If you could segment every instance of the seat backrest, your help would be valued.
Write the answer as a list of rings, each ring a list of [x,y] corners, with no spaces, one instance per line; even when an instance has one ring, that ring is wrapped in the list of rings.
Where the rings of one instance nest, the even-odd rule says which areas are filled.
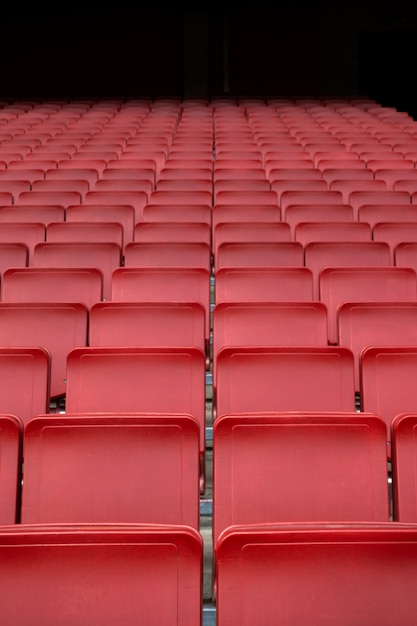
[[[0,496],[1,500],[0,515],[0,524],[14,524],[18,522],[20,517],[20,496],[22,473],[22,455],[23,433],[23,424],[20,418],[15,415],[2,413],[0,416],[0,454],[1,458],[0,473]]]
[[[70,414],[62,415],[38,415],[26,424],[23,442],[25,465],[21,523],[111,523],[184,524],[199,530],[199,423],[190,415],[157,413],[153,414],[138,413],[124,414],[114,413]]]
[[[228,413],[275,411],[355,411],[354,370],[353,353],[343,346],[321,346],[228,347],[222,348],[217,354],[217,376],[213,384],[215,392],[215,418]]]
[[[417,242],[417,219],[412,221],[402,221],[399,218],[399,221],[394,220],[389,222],[383,221],[374,224],[373,229],[373,239],[376,241],[384,241],[389,245],[392,263],[395,264],[395,249],[397,245],[403,242]]]
[[[103,224],[107,222],[116,223],[121,223],[123,230],[123,245],[133,240],[133,236],[135,225],[135,214],[134,207],[130,205],[116,204],[103,204],[101,205],[92,203],[88,205],[84,203],[79,205],[71,205],[66,210],[66,222],[96,222],[99,224]]]
[[[216,419],[213,429],[213,539],[215,552],[220,534],[229,526],[276,523],[350,522],[361,521],[389,522],[388,478],[386,450],[386,425],[378,415],[353,412],[334,413],[295,412],[284,412],[227,414]]]
[[[81,268],[63,267],[24,267],[22,268],[7,268],[3,274],[1,288],[1,301],[14,303],[19,302],[80,302],[90,309],[94,303],[102,300],[103,288],[103,277],[101,271],[94,267]]]
[[[205,320],[206,312],[201,304],[192,302],[115,302],[111,301],[97,303],[91,308],[89,316],[89,346],[146,346],[195,346],[204,351],[206,349],[205,342]]]
[[[384,204],[392,205],[399,204],[406,204],[411,202],[410,195],[405,191],[395,191],[389,190],[373,191],[367,190],[369,191],[353,191],[349,196],[349,203],[353,208],[355,219],[357,219],[359,209],[362,205],[377,204],[381,205]]]
[[[146,204],[143,209],[143,222],[178,222],[203,223],[211,225],[212,209],[208,205],[202,204]]]
[[[414,205],[406,203],[398,204],[376,204],[363,204],[358,208],[357,219],[361,222],[367,222],[373,229],[377,223],[384,223],[417,222],[417,207]]]
[[[409,346],[400,345],[396,346],[389,345],[385,346],[367,347],[361,352],[360,363],[360,387],[361,410],[374,412],[381,416],[387,424],[388,432],[388,452],[391,456],[391,428],[394,417],[399,413],[412,412],[415,407],[415,376],[417,365],[417,345]]]
[[[165,624],[201,624],[202,593],[201,576],[203,557],[203,540],[197,531],[184,525],[118,524],[93,525],[80,524],[67,525],[17,524],[13,526],[2,526],[0,534],[0,577],[2,592],[2,618],[5,623],[43,623],[47,625],[64,623],[68,626],[78,626],[82,623],[92,626],[107,626],[121,622],[126,626],[134,626],[139,622]],[[17,570],[19,583],[26,589],[24,603],[16,600]],[[164,589],[164,602],[161,602],[160,589]]]
[[[134,241],[127,244],[124,249],[124,267],[189,267],[202,268],[210,272],[211,270],[211,250],[208,243],[200,242],[142,242]]]
[[[134,241],[139,242],[173,242],[177,241],[182,242],[202,242],[211,245],[211,229],[210,224],[204,222],[188,220],[184,221],[171,221],[165,220],[163,221],[146,221],[136,224],[134,231]]]
[[[381,624],[399,623],[412,626],[417,609],[417,602],[414,592],[414,583],[417,572],[417,529],[413,525],[369,522],[356,524],[339,524],[275,525],[231,527],[222,535],[217,554],[217,602],[218,626],[225,626],[232,623],[276,624],[278,611],[282,626],[310,623],[312,616],[320,616],[320,626],[349,626],[363,619],[370,624]],[[387,590],[395,589],[395,601]],[[335,583],[340,580],[349,581],[348,585]]]
[[[265,242],[276,242],[290,241],[290,229],[289,225],[283,222],[235,222],[230,222],[218,223],[213,229],[213,240],[212,249],[214,257],[216,257],[219,245],[223,243],[240,242],[252,242],[256,243]]]
[[[22,421],[23,425],[38,413],[48,413],[50,409],[50,387],[51,357],[47,350],[38,346],[16,346],[10,347],[0,346],[0,373],[2,382],[0,398],[0,413],[14,415]]]
[[[342,302],[401,301],[417,301],[417,281],[416,272],[410,267],[381,266],[351,267],[328,267],[321,270],[319,274],[319,299],[326,305],[328,313],[329,343],[337,344],[337,309]]]
[[[339,191],[333,191],[326,189],[321,190],[299,190],[291,191],[291,190],[283,192],[280,199],[281,215],[283,221],[286,217],[286,212],[289,205],[297,205],[308,204],[306,205],[317,204],[321,205],[328,204],[332,205],[343,204],[343,194]]]
[[[96,242],[115,243],[121,247],[123,246],[123,224],[119,222],[103,221],[66,221],[62,223],[56,222],[47,225],[46,230],[46,242],[57,243],[83,242],[92,243]]]
[[[306,222],[297,223],[294,230],[294,236],[295,240],[301,242],[303,246],[313,242],[338,241],[342,242],[351,241],[370,241],[372,238],[372,229],[370,225],[364,222],[351,221],[341,222]]]
[[[28,265],[33,264],[33,256],[35,245],[40,242],[45,241],[46,231],[45,224],[38,222],[7,222],[0,222],[0,243],[14,244],[15,243],[27,245],[28,253]]]
[[[257,242],[240,242],[223,242],[218,246],[216,255],[214,259],[214,271],[217,272],[220,268],[253,267],[259,266],[264,267],[280,267],[285,266],[300,267],[304,266],[304,248],[300,242],[292,241],[269,242],[265,241]]]
[[[290,226],[292,237],[294,237],[295,229],[299,223],[308,222],[341,222],[354,221],[353,210],[350,205],[342,204],[337,205],[333,204],[299,204],[287,206],[283,220]]]

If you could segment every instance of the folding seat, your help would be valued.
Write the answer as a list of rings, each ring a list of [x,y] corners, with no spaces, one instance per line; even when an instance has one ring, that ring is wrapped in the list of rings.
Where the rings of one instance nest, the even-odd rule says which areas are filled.
[[[349,196],[349,203],[353,209],[355,219],[358,219],[359,210],[361,206],[368,205],[402,205],[411,203],[410,195],[405,191],[397,191],[383,190],[381,191],[352,191]]]
[[[151,190],[153,190],[155,185],[155,165],[151,163],[145,163],[146,167],[135,168],[133,167],[127,167],[123,168],[112,165],[104,170],[100,178],[100,181],[108,180],[118,181],[116,180],[123,181],[127,180],[130,181],[143,181],[151,183]]]
[[[49,352],[51,360],[50,383],[50,398],[56,398],[65,394],[66,360],[69,350],[76,347],[87,345],[88,319],[88,312],[86,307],[80,303],[52,302],[53,296],[51,296],[51,301],[39,302],[0,302],[0,345],[9,347],[20,346],[40,346]]]
[[[133,241],[124,246],[124,267],[182,267],[201,268],[211,273],[211,250],[209,244],[204,242],[143,242]]]
[[[114,270],[112,276],[112,301],[123,302],[129,301],[138,302],[183,302],[200,304],[205,309],[205,329],[206,351],[209,347],[210,333],[210,270],[199,267],[167,267],[148,267],[132,266],[130,267],[121,267]]]
[[[112,272],[118,267],[122,266],[122,249],[119,244],[112,242],[54,242],[48,241],[36,245],[34,252],[33,267],[93,267],[97,268],[101,271],[103,279],[103,300],[111,300],[111,292]]]
[[[219,223],[244,222],[265,222],[269,223],[281,221],[280,210],[278,205],[266,204],[243,205],[237,204],[214,204],[212,208],[212,217],[211,221],[213,232]]]
[[[300,267],[304,266],[304,250],[301,243],[293,241],[271,242],[238,242],[224,242],[219,245],[214,260],[214,266],[213,268],[215,275],[220,268],[257,267]]]
[[[215,303],[246,302],[258,302],[309,301],[313,300],[313,278],[311,270],[305,267],[259,267],[222,267],[216,272],[215,281]]]
[[[304,246],[310,243],[317,242],[327,242],[368,241],[372,241],[372,230],[371,225],[365,222],[350,221],[330,222],[309,222],[305,222],[297,223],[294,230],[294,239],[299,242]]]
[[[121,169],[122,173],[120,174],[122,179],[125,177],[126,173],[130,173],[134,171],[145,171],[147,176],[152,170],[153,176],[152,180],[155,182],[157,165],[155,159],[151,158],[134,158],[130,159],[124,158],[120,158],[122,159],[110,160],[107,165],[101,173],[100,178],[107,179],[113,177],[117,179],[118,176],[115,170]]]
[[[317,166],[317,167],[324,177],[325,173],[329,170],[333,170],[337,169],[344,170],[348,170],[352,173],[356,173],[365,169],[366,167],[366,163],[362,158],[356,159],[348,159],[350,158],[342,159],[333,158],[325,159],[321,160]]]
[[[270,222],[263,221],[259,222],[220,222],[213,228],[212,239],[212,251],[215,258],[216,258],[219,246],[224,243],[243,243],[247,242],[256,243],[277,243],[290,241],[290,228],[288,224],[280,221]]]
[[[56,164],[45,169],[45,172],[51,169],[57,168],[61,170],[68,169],[73,169],[77,170],[82,169],[95,170],[100,177],[102,173],[108,166],[108,162],[102,158],[94,158],[90,155],[83,154],[76,158],[74,157],[70,159],[66,160],[60,160],[58,166]],[[38,167],[38,163],[36,163],[36,167]]]
[[[257,167],[245,168],[232,168],[228,167],[220,168],[216,168],[212,174],[213,182],[216,183],[229,180],[237,181],[242,180],[254,181],[258,180],[262,181],[267,180],[266,173],[262,165]]]
[[[192,166],[187,168],[183,167],[166,167],[162,169],[158,179],[158,183],[169,181],[182,181],[186,180],[190,181],[208,181],[212,182],[213,176],[211,167],[194,167]]]
[[[304,248],[304,264],[312,271],[315,289],[314,293],[315,299],[320,299],[319,288],[319,274],[324,268],[347,267],[364,266],[362,267],[375,266],[389,266],[393,264],[391,258],[389,245],[384,241],[372,241],[317,241],[306,244]]]
[[[20,268],[9,268],[3,271],[1,289],[1,301],[11,303],[33,302],[43,303],[48,302],[83,303],[89,310],[95,302],[102,300],[103,284],[103,277],[101,271],[95,267],[82,268],[70,267],[22,267]]]
[[[240,158],[239,157],[233,158],[222,158],[215,159],[212,163],[213,173],[220,169],[220,170],[229,169],[233,170],[238,169],[258,169],[263,166],[262,162],[259,158],[255,158],[242,154]],[[1,152],[0,155],[1,158]]]
[[[294,302],[287,301],[279,302],[223,302],[215,305],[213,309],[212,321],[213,327],[213,346],[212,350],[213,368],[213,379],[216,380],[216,367],[217,357],[221,349],[226,347],[265,346],[303,346],[316,345],[327,346],[327,311],[324,304],[316,301]]]
[[[134,208],[134,219],[136,223],[142,220],[143,208],[148,202],[148,196],[147,192],[138,190],[130,191],[124,190],[102,190],[100,191],[94,189],[86,193],[83,201],[83,205],[98,206],[108,205],[121,206],[129,206]]]
[[[45,241],[46,231],[45,225],[43,223],[23,221],[21,222],[12,222],[8,220],[4,222],[1,221],[1,210],[0,213],[0,244],[23,244],[27,247],[28,253],[28,260],[27,264],[30,265],[33,263],[33,255],[35,245],[40,242]]]
[[[29,258],[29,253],[28,246],[24,243],[0,242],[0,277],[4,270],[10,267],[24,267],[28,266]]]
[[[70,205],[66,210],[66,222],[95,222],[100,225],[96,228],[101,228],[101,225],[107,223],[116,223],[121,225],[123,233],[123,245],[133,240],[134,236],[135,220],[135,210],[133,206],[128,204],[118,204],[114,203],[104,204],[91,204]]]
[[[2,413],[0,416],[0,453],[2,461],[0,471],[0,496],[2,505],[0,511],[0,524],[15,524],[19,518],[20,500],[22,452],[23,434],[23,424],[20,418],[15,415]]]
[[[403,220],[388,222],[383,221],[375,223],[373,227],[373,239],[376,241],[383,241],[389,244],[392,262],[395,265],[395,249],[398,244],[404,242],[412,242],[417,241],[417,226],[416,215],[410,217],[410,221],[406,221],[406,215]]]
[[[47,170],[44,175],[44,181],[71,181],[75,180],[80,181],[87,181],[89,190],[93,187],[99,176],[97,169],[91,168],[62,168],[60,164],[59,167],[55,169]]]
[[[318,523],[389,522],[388,478],[386,448],[386,425],[379,416],[367,413],[345,412],[274,411],[270,413],[256,412],[232,413],[216,418],[213,428],[213,539],[215,558],[220,535],[230,526],[277,524],[311,524]]]
[[[300,181],[323,180],[321,172],[315,169],[311,168],[308,169],[295,166],[291,169],[279,167],[274,167],[274,161],[267,166],[265,166],[265,172],[271,184],[275,181],[285,180],[283,181],[302,180]]]
[[[44,173],[49,170],[57,168],[59,162],[61,165],[61,161],[56,160],[52,158],[43,158],[39,157],[30,159],[27,158],[15,160],[10,160],[7,165],[8,169],[13,170],[25,170],[33,168],[44,171]],[[6,155],[0,153],[0,160],[4,160]]]
[[[99,302],[92,306],[89,315],[89,346],[159,346],[163,347],[174,346],[178,347],[187,346],[195,346],[205,352],[205,308],[199,303],[174,301],[160,302],[112,302]]]
[[[31,346],[15,346],[9,347],[1,345],[0,350],[0,370],[2,382],[0,397],[0,414],[9,414],[15,416],[25,425],[31,418],[40,413],[50,413],[50,383],[51,357],[47,350],[37,345]],[[2,468],[4,463],[7,468],[10,461],[6,455],[2,456]]]
[[[211,227],[209,223],[198,221],[145,221],[135,225],[133,241],[138,242],[190,242],[205,243],[211,246]]]
[[[414,592],[416,576],[417,530],[414,525],[377,522],[358,523],[322,524],[277,524],[231,527],[224,532],[219,541],[217,553],[217,604],[218,626],[228,626],[235,623],[275,624],[279,613],[279,625],[288,626],[308,623],[316,615],[321,626],[349,626],[361,623],[386,625],[399,622],[405,626],[413,626],[417,605]]]
[[[399,522],[415,523],[417,520],[417,489],[415,475],[416,477],[416,445],[415,441],[416,423],[416,411],[397,414],[392,420],[391,425],[392,469],[393,516],[394,521]]]
[[[367,164],[367,168],[374,172],[374,174],[380,170],[393,169],[397,169],[403,171],[414,171],[414,163],[412,160],[406,159],[399,153],[391,152],[388,158],[381,158],[371,154],[361,156],[362,159],[366,160]]]
[[[126,162],[126,167],[132,167],[134,161],[153,160],[155,163],[155,171],[157,178],[167,161],[166,150],[163,146],[158,146],[147,148],[143,146],[135,146],[127,147],[118,159],[122,167],[122,162]],[[114,159],[108,159],[105,166],[108,167],[116,160]]]
[[[149,346],[97,347],[89,346],[85,348],[76,348],[70,351],[67,358],[66,413],[116,412],[167,413],[189,414],[196,419],[199,425],[200,464],[199,471],[201,493],[205,491],[205,386],[206,358],[204,352],[195,346],[167,347]]]
[[[23,450],[25,465],[25,478],[22,493],[21,522],[39,524],[78,523],[183,524],[199,530],[199,425],[195,418],[188,414],[140,413],[121,414],[108,412],[91,414],[37,415],[26,424],[23,441]]]
[[[65,221],[65,207],[58,205],[23,205],[17,204],[10,206],[0,206],[0,221],[4,223],[27,223],[25,224],[36,223],[40,224],[46,227],[50,222]]]
[[[353,266],[351,267],[326,267],[319,272],[319,299],[327,306],[328,316],[329,344],[336,344],[338,339],[337,330],[337,311],[340,304],[344,302],[413,302],[417,300],[417,279],[416,272],[410,267],[380,266]]]
[[[410,267],[415,270],[417,275],[417,232],[415,241],[399,241],[394,247],[394,265],[402,267]]]
[[[173,170],[177,171],[193,169],[201,169],[208,172],[213,172],[213,164],[212,159],[204,158],[200,158],[198,159],[194,157],[193,159],[178,158],[172,159],[167,159],[161,166],[157,171],[157,178],[159,178],[164,171],[165,175],[167,170]]]
[[[81,243],[83,242],[92,243],[97,242],[114,243],[118,245],[122,248],[123,244],[123,224],[115,222],[110,222],[91,221],[87,222],[69,221],[63,222],[53,222],[47,225],[45,237],[46,242],[62,242],[66,243],[75,242]]]
[[[283,411],[355,411],[354,359],[353,353],[348,349],[340,346],[285,346],[279,345],[266,347],[251,346],[225,347],[218,351],[216,365],[216,378],[213,382],[213,422],[223,415],[237,413]]]
[[[199,179],[195,178],[187,179],[187,171],[184,171],[182,179],[179,175],[176,179],[158,179],[155,191],[162,192],[186,192],[187,196],[195,192],[205,192],[212,195],[213,191],[213,185],[211,180],[207,180],[203,178]]]
[[[228,202],[229,192],[242,192],[250,194],[269,192],[271,189],[271,185],[267,179],[234,179],[231,178],[215,181],[213,185],[213,202],[218,203],[218,197],[222,197],[225,191],[226,202]]]
[[[362,350],[360,357],[360,410],[374,412],[381,416],[387,425],[388,433],[388,455],[392,456],[392,445],[393,421],[396,415],[415,411],[415,379],[417,364],[417,345],[405,345],[401,343],[400,345],[371,346]]]
[[[184,525],[116,524],[17,524],[0,527],[0,569],[2,614],[5,623],[43,623],[47,626],[61,622],[69,626],[77,626],[82,623],[92,626],[106,626],[120,622],[127,626],[133,626],[143,619],[144,623],[201,624],[202,608],[202,583],[203,543],[201,535],[194,529]],[[16,586],[18,580],[26,590],[24,602],[20,602]],[[161,587],[165,590],[164,603],[160,598]]]
[[[6,205],[12,204],[17,202],[20,194],[25,191],[30,191],[31,187],[31,184],[29,180],[20,179],[10,180],[6,180],[0,177],[0,203],[4,200]],[[12,197],[12,202],[10,202],[10,193]]]
[[[282,221],[288,224],[290,228],[291,238],[294,238],[297,225],[301,223],[308,222],[312,223],[317,222],[321,223],[326,222],[341,222],[354,221],[353,209],[350,205],[342,204],[296,204],[288,206],[285,212],[285,216],[282,216]]]
[[[10,206],[14,204],[14,197],[12,192],[8,191],[0,191],[0,206]]]
[[[152,181],[148,179],[140,179],[134,178],[130,180],[126,174],[126,178],[122,179],[106,179],[100,178],[95,184],[90,193],[103,192],[112,192],[112,193],[120,191],[124,193],[127,192],[144,192],[146,195],[146,201],[149,199],[150,195],[154,188],[154,185]]]
[[[29,167],[25,170],[9,170],[11,169],[0,170],[0,181],[20,181],[29,182],[30,186],[35,180],[43,180],[45,176],[45,173],[42,169],[30,168]],[[1,155],[0,158],[1,161]]]
[[[186,222],[203,223],[211,226],[212,209],[208,205],[202,204],[176,204],[170,205],[160,204],[146,204],[143,209],[143,222]]]
[[[400,225],[400,223],[406,222],[410,223],[416,221],[417,211],[417,207],[409,203],[391,204],[366,204],[359,206],[357,214],[357,220],[367,222],[374,229],[377,224],[382,223],[391,223]]]

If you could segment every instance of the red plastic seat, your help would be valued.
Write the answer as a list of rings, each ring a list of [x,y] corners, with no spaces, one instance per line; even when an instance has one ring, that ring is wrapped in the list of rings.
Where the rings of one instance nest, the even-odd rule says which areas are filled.
[[[107,413],[88,414],[38,415],[26,424],[23,441],[25,465],[25,478],[22,493],[21,522],[38,524],[77,523],[184,524],[199,531],[199,424],[191,415],[151,413],[147,414],[135,413],[129,414]]]
[[[202,593],[201,576],[203,557],[203,544],[201,535],[194,529],[184,525],[120,524],[17,524],[0,527],[0,571],[2,614],[5,623],[45,623],[45,615],[51,624],[64,623],[68,626],[78,626],[82,623],[92,626],[107,626],[118,623],[133,626],[140,621],[146,623],[201,624]],[[25,591],[25,602],[19,602],[16,589],[17,579]],[[164,588],[164,602],[161,602],[160,589]]]
[[[320,616],[320,626],[349,626],[361,620],[369,624],[388,624],[395,623],[410,626],[414,623],[417,606],[414,590],[417,573],[417,529],[414,525],[385,523],[364,522],[347,524],[256,525],[230,528],[223,533],[219,542],[217,556],[217,604],[218,626],[241,623],[275,624],[278,612],[281,626],[310,623],[313,616]],[[395,602],[391,596],[395,588]]]
[[[66,210],[66,222],[97,222],[97,229],[101,228],[100,224],[108,222],[121,224],[123,231],[123,246],[133,240],[135,224],[135,211],[132,205],[114,204],[94,205],[81,204],[79,205],[71,205]]]
[[[304,246],[310,243],[317,242],[337,241],[341,242],[354,241],[372,241],[372,229],[369,223],[363,222],[349,221],[345,222],[304,222],[298,223],[295,227],[294,236],[295,240],[299,242]]]
[[[285,215],[284,221],[289,224],[292,237],[294,237],[296,228],[299,223],[308,222],[334,222],[338,221],[343,222],[350,221],[354,221],[353,209],[350,205],[342,204],[330,205],[322,204],[301,204],[299,205],[292,205],[288,206]]]
[[[417,519],[417,495],[416,472],[417,463],[416,450],[416,431],[417,415],[415,411],[397,414],[392,420],[391,425],[392,469],[393,520],[399,522],[416,523]]]
[[[189,243],[191,242],[204,243],[211,246],[211,228],[209,223],[197,221],[146,221],[136,224],[134,231],[134,242],[160,242],[183,242]]]
[[[187,267],[202,268],[211,273],[211,250],[209,244],[202,242],[142,242],[134,241],[127,244],[124,249],[124,267]]]
[[[24,244],[28,250],[28,265],[33,264],[33,255],[36,244],[45,240],[46,230],[44,224],[36,222],[7,222],[0,222],[0,243],[11,244]]]
[[[90,221],[86,222],[70,221],[51,223],[46,226],[46,242],[80,243],[82,242],[93,243],[95,242],[114,243],[121,247],[123,246],[123,225],[118,222],[105,221],[105,222]]]
[[[300,267],[304,266],[304,250],[301,243],[293,241],[267,242],[263,241],[259,242],[232,242],[223,242],[218,246],[216,255],[214,261],[214,272],[216,273],[220,268],[254,267],[281,267],[286,266],[291,267]]]
[[[416,221],[401,221],[403,220],[388,222],[384,221],[375,223],[373,227],[373,239],[376,241],[381,241],[386,242],[389,246],[391,255],[392,263],[395,264],[395,250],[398,244],[404,242],[411,243],[415,241],[417,242],[417,218]]]

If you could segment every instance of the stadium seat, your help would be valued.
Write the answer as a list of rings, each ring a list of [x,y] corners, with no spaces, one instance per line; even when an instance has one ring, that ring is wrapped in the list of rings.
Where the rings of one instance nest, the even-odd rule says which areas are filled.
[[[216,258],[219,246],[223,243],[243,243],[247,242],[254,243],[278,243],[290,241],[290,229],[289,225],[283,222],[267,222],[263,221],[257,222],[223,222],[217,223],[213,229],[212,238],[212,251],[215,258]]]
[[[204,204],[178,204],[174,205],[154,204],[147,204],[143,209],[143,222],[186,222],[203,223],[211,225],[212,211],[211,207]]]
[[[415,438],[417,419],[417,415],[415,411],[404,413],[398,413],[391,421],[392,472],[393,516],[395,522],[405,522],[413,524],[417,522],[417,495],[416,472],[416,438]]]
[[[134,231],[134,241],[147,243],[178,242],[191,243],[189,242],[204,243],[211,246],[211,226],[207,222],[193,221],[164,221],[146,221],[136,224]]]
[[[38,524],[77,523],[183,524],[199,530],[199,425],[194,416],[181,414],[96,413],[91,414],[39,415],[27,422],[24,432],[23,449],[25,466],[22,493],[21,522]]]
[[[273,205],[242,205],[214,204],[212,208],[212,217],[211,222],[213,231],[219,223],[242,222],[280,222],[280,207]]]
[[[114,243],[122,248],[123,246],[123,224],[119,222],[103,221],[105,222],[89,221],[85,222],[71,221],[57,222],[48,224],[46,228],[45,238],[46,242],[55,243],[80,243],[84,242],[91,243],[97,242]]]
[[[124,267],[188,267],[201,268],[211,272],[211,250],[209,244],[202,242],[154,242],[134,241],[127,244],[124,249]]]
[[[348,524],[319,524],[234,526],[226,530],[220,538],[217,553],[217,604],[218,626],[240,623],[275,624],[278,612],[281,626],[310,623],[313,618],[323,626],[348,626],[361,623],[386,625],[394,623],[410,626],[414,623],[417,606],[414,590],[417,556],[417,530],[414,525],[370,522]]]
[[[214,259],[214,274],[221,268],[253,267],[257,266],[264,267],[273,267],[292,266],[299,267],[304,266],[304,249],[301,243],[296,241],[266,242],[262,241],[260,242],[226,242],[222,243],[218,246],[216,255]]]
[[[291,236],[293,239],[297,224],[304,222],[322,222],[326,221],[331,222],[342,221],[340,222],[354,221],[353,209],[350,205],[340,204],[333,205],[319,204],[302,204],[298,205],[291,205],[287,207],[283,221],[290,225]]]
[[[24,267],[28,266],[29,253],[27,245],[23,243],[12,243],[0,242],[0,282],[1,280],[1,275],[4,270],[10,267]]]
[[[133,240],[135,224],[135,211],[132,205],[114,204],[92,204],[90,205],[84,204],[78,205],[70,205],[66,210],[66,222],[96,222],[98,231],[101,229],[101,224],[108,222],[121,224],[123,229],[123,246]]]
[[[46,229],[44,224],[36,222],[0,222],[0,244],[22,244],[26,246],[28,251],[28,265],[33,264],[33,259],[34,249],[37,243],[45,241]]]
[[[411,203],[410,196],[407,191],[397,191],[384,190],[380,191],[352,191],[349,196],[349,203],[353,209],[355,219],[358,219],[358,213],[361,206],[370,204],[385,205],[398,205]]]
[[[78,626],[82,623],[92,626],[109,626],[116,623],[133,626],[139,622],[165,624],[201,624],[203,544],[201,534],[186,525],[118,524],[17,524],[0,527],[0,570],[2,617],[5,623],[64,623],[68,626]],[[21,601],[21,588],[25,588],[25,602]],[[164,588],[164,602],[161,602],[161,588]]]
[[[73,303],[80,302],[90,309],[93,304],[102,300],[103,286],[103,277],[101,271],[94,267],[83,268],[69,267],[24,267],[22,268],[8,268],[3,272],[1,288],[1,301],[10,303],[27,302],[60,302]]]
[[[306,222],[297,223],[294,230],[294,236],[295,240],[301,243],[304,247],[313,242],[329,242],[368,241],[372,241],[372,229],[369,223],[353,221],[339,222]]]
[[[376,241],[386,242],[390,248],[391,262],[395,265],[395,248],[401,243],[410,243],[417,242],[417,220],[407,221],[397,220],[399,221],[383,221],[375,223],[373,227],[373,239]]]
[[[222,348],[217,355],[217,376],[213,383],[214,410],[216,420],[224,414],[249,412],[292,411],[355,411],[354,366],[353,352],[344,347],[326,345],[322,346],[228,347]]]

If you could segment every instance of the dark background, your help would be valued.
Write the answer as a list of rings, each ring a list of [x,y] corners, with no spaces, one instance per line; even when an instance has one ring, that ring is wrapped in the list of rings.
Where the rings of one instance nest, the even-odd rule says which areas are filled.
[[[0,64],[0,98],[117,97],[121,98],[150,97],[210,98],[219,97],[337,96],[344,97],[358,95],[373,98],[385,106],[393,106],[417,118],[417,95],[415,71],[417,56],[417,2],[410,0],[349,0],[284,0],[275,3],[259,1],[235,4],[224,2],[151,2],[115,2],[112,7],[78,2],[30,5],[9,3],[1,9]]]

